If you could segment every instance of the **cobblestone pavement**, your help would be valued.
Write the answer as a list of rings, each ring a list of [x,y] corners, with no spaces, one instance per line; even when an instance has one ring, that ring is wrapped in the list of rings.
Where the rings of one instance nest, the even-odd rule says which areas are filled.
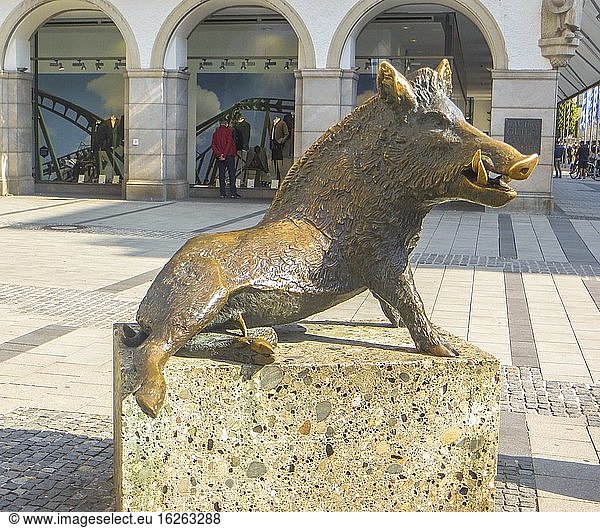
[[[9,305],[22,312],[42,315],[56,318],[58,323],[77,327],[88,327],[111,328],[114,321],[130,321],[135,319],[135,314],[139,303],[116,298],[114,294],[100,291],[84,291],[59,288],[51,288],[5,284],[0,284],[0,304]]]
[[[535,413],[540,415],[572,418],[575,424],[577,418],[583,418],[589,427],[600,427],[600,385],[551,381],[544,380],[539,369],[535,368],[503,366],[500,405],[501,413],[522,413]],[[539,506],[537,495],[533,456],[529,456],[505,454],[501,452],[498,459],[495,502],[497,511],[538,511]],[[597,473],[600,478],[600,466]]]
[[[0,358],[0,510],[108,511],[114,507],[112,488],[111,325],[116,321],[131,321],[148,284],[177,247],[194,233],[243,228],[254,224],[266,208],[264,203],[238,203],[225,206],[215,201],[150,204],[78,199],[0,198],[0,237],[4,250],[0,258]],[[433,321],[498,356],[502,365],[501,425],[495,507],[499,511],[600,511],[600,498],[597,483],[600,479],[600,280],[600,182],[558,181],[554,183],[558,206],[553,216],[451,210],[434,211],[427,219],[420,244],[412,257],[417,285]],[[354,321],[383,319],[375,300],[366,294],[327,312],[327,318]]]
[[[415,253],[410,260],[416,266],[449,266],[491,268],[495,270],[520,273],[563,274],[577,275],[584,277],[600,277],[600,265],[584,264],[576,265],[566,262],[553,262],[533,260],[517,260],[508,258],[466,255],[451,255],[421,254]]]
[[[14,229],[22,230],[26,231],[30,230],[45,231],[58,231],[85,234],[97,234],[112,235],[122,237],[128,237],[137,236],[146,238],[161,239],[169,239],[185,241],[190,238],[190,232],[162,231],[147,229],[126,229],[107,226],[80,225],[68,224],[43,225],[31,223],[6,223],[5,226]]]
[[[496,483],[495,501],[496,511],[522,511],[531,512],[538,511],[538,506],[535,483],[535,476],[532,458],[512,457],[500,454],[498,460]]]
[[[584,417],[588,425],[594,427],[600,427],[600,385],[552,381],[543,380],[540,369],[523,367],[511,367],[503,366],[502,370],[503,374],[501,404],[501,410],[511,412],[524,412],[563,417]]]
[[[111,511],[114,506],[112,483],[112,424],[108,418],[55,411],[44,411],[36,409],[23,409],[0,416],[0,511]]]

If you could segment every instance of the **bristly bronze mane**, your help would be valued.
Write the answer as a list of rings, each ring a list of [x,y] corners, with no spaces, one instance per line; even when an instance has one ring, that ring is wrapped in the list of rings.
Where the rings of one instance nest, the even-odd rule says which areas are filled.
[[[423,217],[437,203],[434,198],[423,200],[422,188],[443,187],[444,182],[439,180],[441,167],[449,174],[458,173],[465,159],[448,159],[444,152],[435,155],[440,146],[433,140],[427,145],[426,138],[420,137],[421,148],[429,149],[432,155],[425,158],[415,155],[415,140],[407,123],[406,116],[398,113],[377,93],[355,109],[338,124],[334,125],[301,156],[288,172],[264,220],[269,221],[287,216],[311,218],[320,229],[338,231],[341,224],[351,231],[357,226],[351,226],[357,218],[353,211],[360,209],[360,222],[376,225],[381,221],[383,211],[397,208],[401,201],[406,215]],[[430,68],[422,68],[416,73],[413,84],[420,108],[427,107],[437,93],[444,93],[448,85]]]
[[[450,97],[452,90],[452,85],[451,80],[447,76],[439,75],[433,70],[429,68],[421,68],[407,78],[411,82],[420,107],[427,108],[432,103],[433,97],[443,93]]]

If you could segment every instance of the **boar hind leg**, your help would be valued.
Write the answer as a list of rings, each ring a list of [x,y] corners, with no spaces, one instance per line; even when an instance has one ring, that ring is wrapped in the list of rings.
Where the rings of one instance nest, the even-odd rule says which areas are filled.
[[[220,281],[220,275],[216,264],[207,264],[200,280],[196,278],[187,284],[183,284],[180,290],[169,295],[169,300],[172,304],[167,318],[160,322],[160,326],[151,330],[148,337],[134,354],[134,361],[141,383],[134,395],[141,409],[152,418],[156,417],[164,402],[166,391],[166,384],[162,371],[166,361],[195,335],[212,322],[228,298],[228,290]]]
[[[457,355],[435,330],[426,315],[423,303],[415,287],[410,264],[407,264],[403,271],[395,278],[390,277],[390,270],[378,274],[377,283],[371,288],[377,298],[381,297],[384,302],[392,307],[390,314],[397,313],[408,329],[415,343],[417,351],[422,353],[446,357],[453,357]]]

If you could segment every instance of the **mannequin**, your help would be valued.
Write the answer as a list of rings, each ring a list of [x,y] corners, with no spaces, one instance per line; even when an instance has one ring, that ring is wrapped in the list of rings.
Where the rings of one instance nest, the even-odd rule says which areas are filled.
[[[103,169],[104,164],[106,160],[104,157],[106,153],[103,149],[104,145],[102,126],[102,120],[97,120],[94,126],[92,133],[91,142],[91,146],[94,163],[95,176],[98,176]]]
[[[281,171],[279,162],[283,160],[283,148],[289,136],[289,130],[285,122],[278,116],[276,116],[271,126],[270,142],[270,146],[272,154],[272,159],[275,169],[275,173],[278,180],[281,180]]]
[[[239,151],[248,151],[251,132],[251,125],[246,121],[244,116],[240,113],[238,114],[233,126],[235,133],[236,146]]]
[[[295,129],[294,120],[295,122],[294,112],[290,112],[292,113],[287,113],[283,116],[283,120],[288,128],[289,135],[288,139],[286,143],[286,147],[284,150],[284,158],[293,158],[294,142],[294,127]]]
[[[123,120],[117,118],[113,113],[108,119],[96,123],[93,142],[97,150],[97,160],[96,164],[98,177],[103,173],[106,177],[106,181],[111,181],[118,172],[115,168],[116,167],[115,150],[122,145],[123,135]]]
[[[238,113],[235,118],[233,125],[233,129],[237,152],[236,167],[236,173],[239,173],[242,184],[245,184],[245,171],[242,169],[238,171],[237,169],[240,159],[242,163],[242,167],[245,165],[249,148],[249,144],[251,132],[251,125],[246,121],[244,116],[240,113]]]
[[[110,143],[108,153],[110,161],[106,166],[106,173],[107,181],[112,181],[114,174],[114,150],[117,146],[117,135],[118,131],[117,124],[117,119],[114,114],[109,117],[108,124],[110,131]]]

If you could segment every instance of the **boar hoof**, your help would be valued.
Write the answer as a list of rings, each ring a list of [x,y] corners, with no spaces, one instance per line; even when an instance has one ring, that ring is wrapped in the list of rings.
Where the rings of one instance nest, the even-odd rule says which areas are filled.
[[[150,379],[146,379],[135,393],[135,397],[138,404],[145,414],[155,419],[163,405],[166,393],[166,383],[163,376],[160,373]]]
[[[274,348],[272,344],[266,340],[261,338],[256,338],[240,337],[233,343],[234,348],[243,348],[250,347],[251,351],[258,354],[268,356],[273,355],[274,351]]]
[[[423,351],[431,355],[439,357],[455,357],[459,355],[449,347],[450,346],[439,343]]]
[[[260,338],[254,338],[250,340],[250,346],[252,351],[256,353],[261,355],[270,356],[274,354],[274,350],[273,345],[264,339]]]

